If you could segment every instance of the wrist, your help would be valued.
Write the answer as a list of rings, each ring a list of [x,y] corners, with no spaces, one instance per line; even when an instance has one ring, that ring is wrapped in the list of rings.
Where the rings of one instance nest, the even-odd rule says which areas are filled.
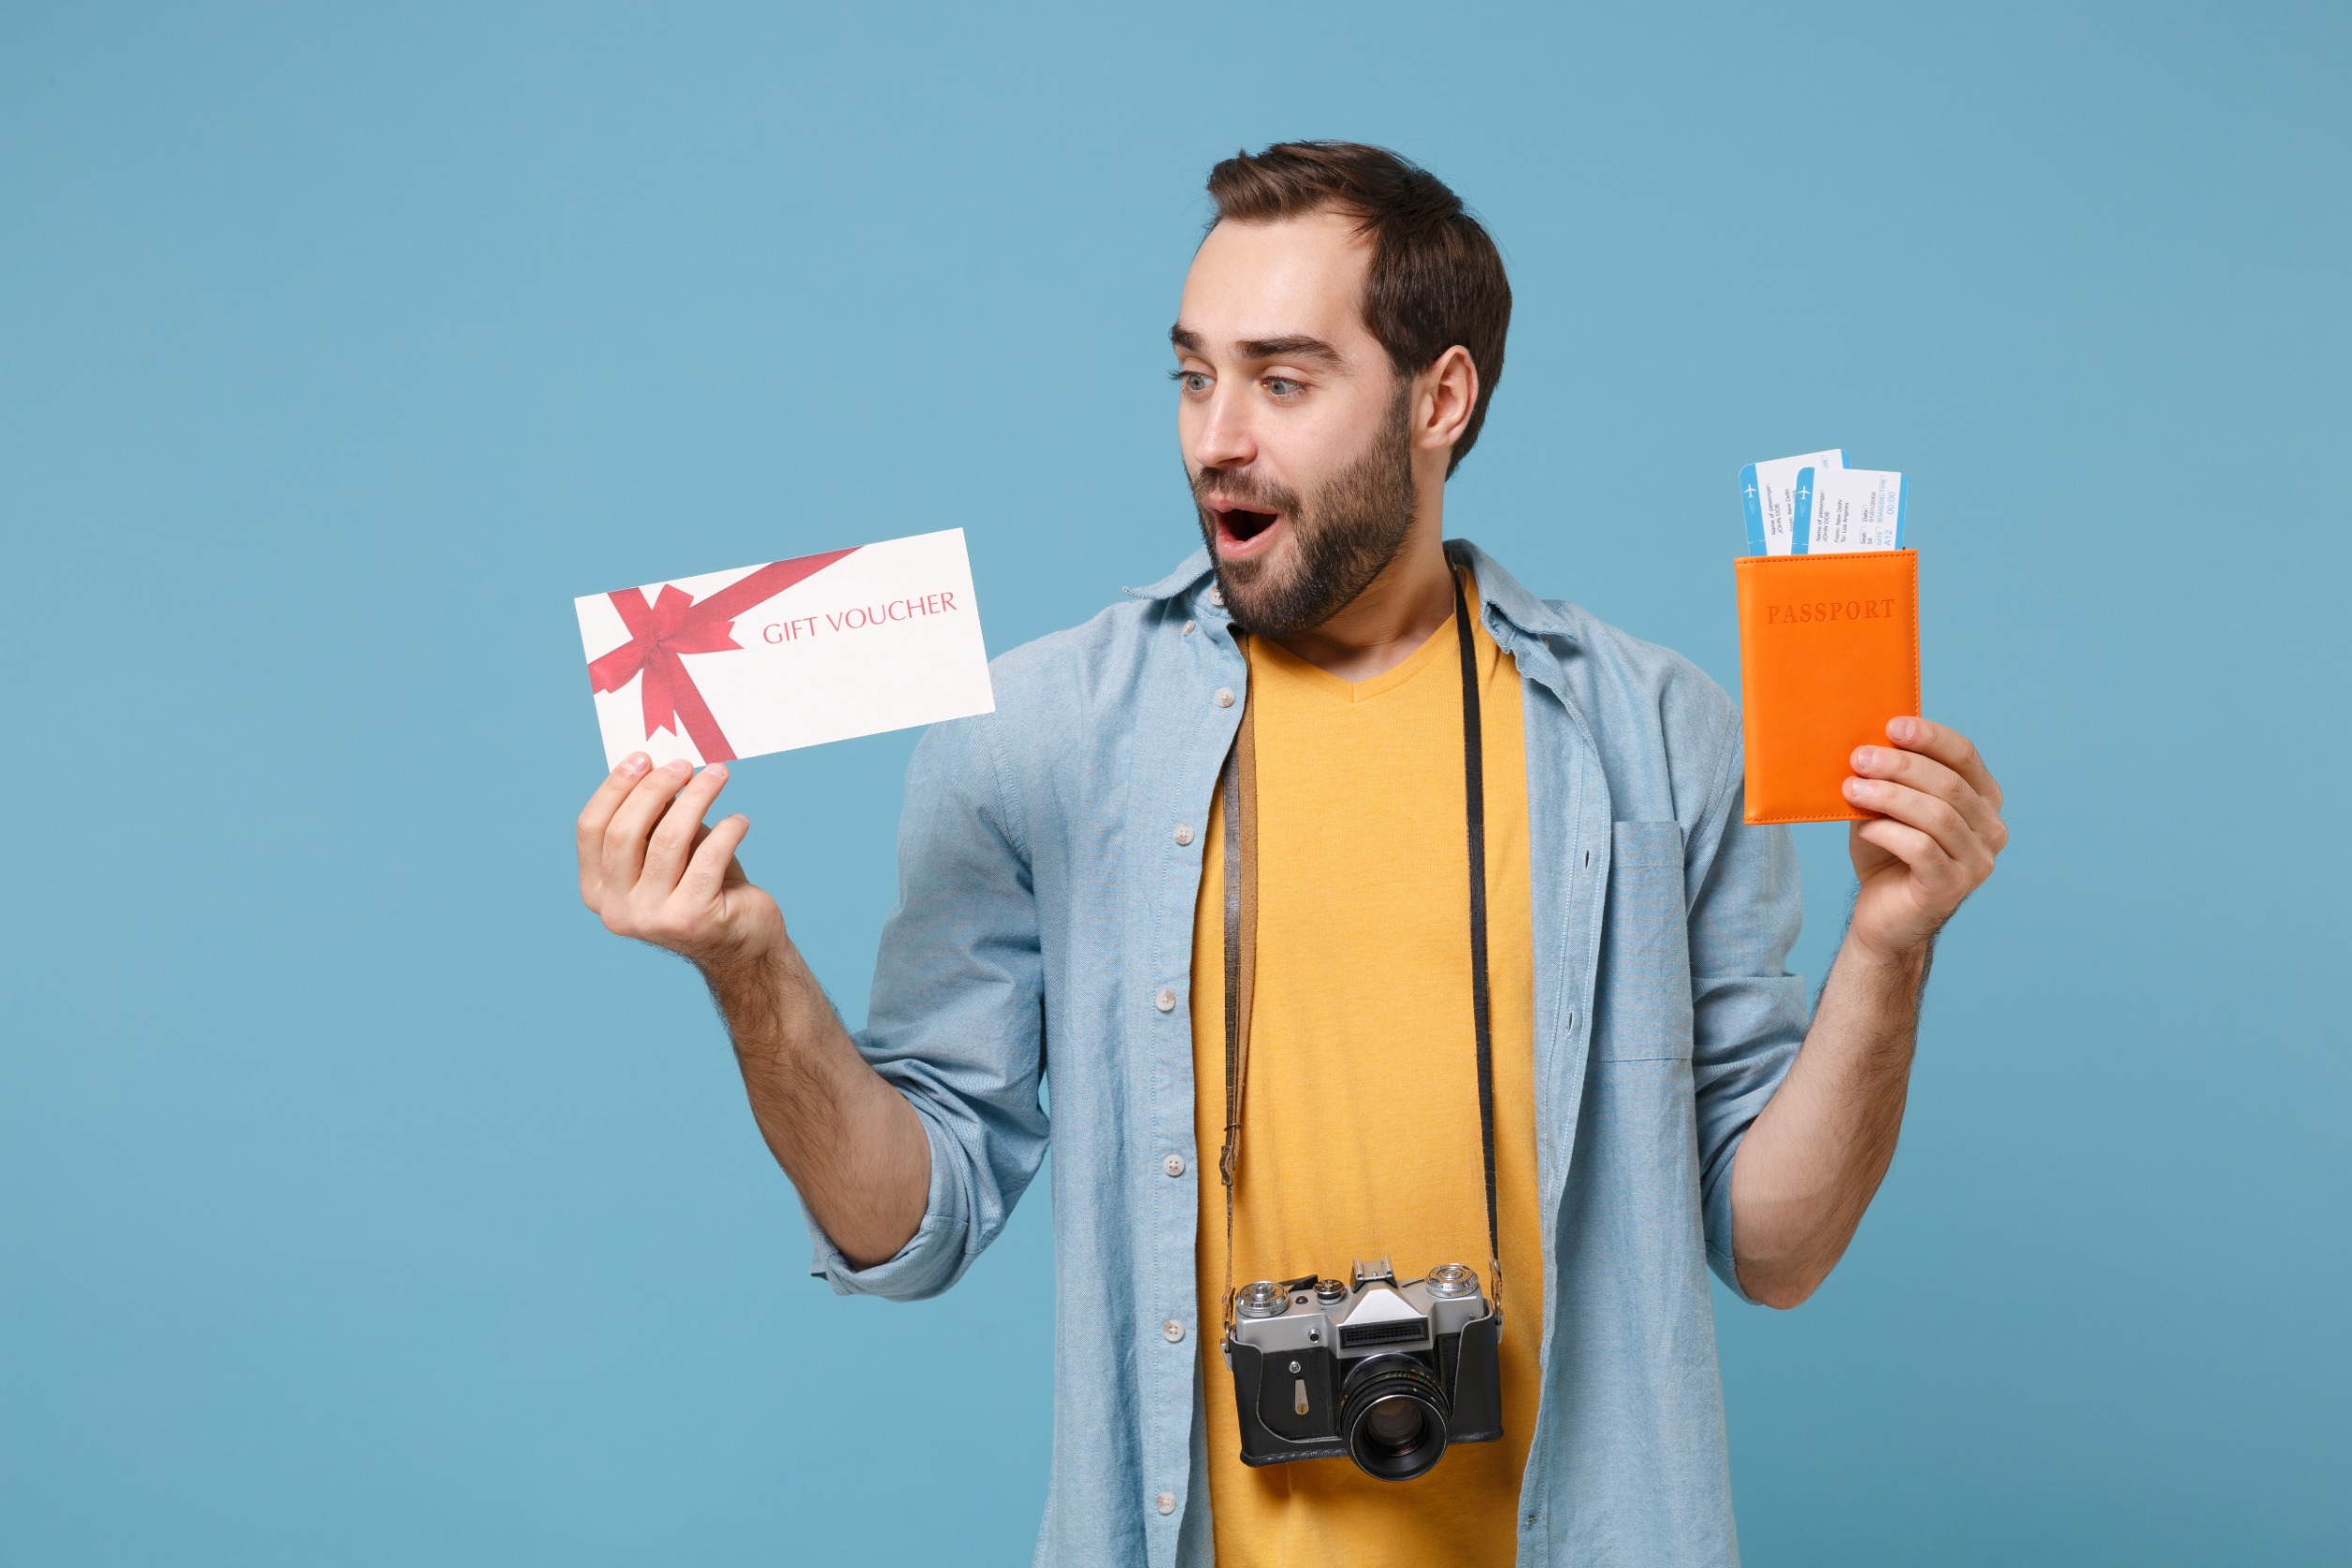
[[[1840,967],[1851,966],[1868,974],[1915,986],[1923,979],[1932,959],[1935,933],[1907,938],[1881,936],[1857,927],[1847,929],[1839,957]]]
[[[787,1032],[797,974],[807,973],[794,949],[779,928],[771,936],[732,944],[725,950],[695,956],[693,959],[739,1048]]]
[[[755,984],[771,976],[792,948],[780,912],[773,901],[756,891],[731,917],[710,933],[712,939],[692,948],[680,949],[715,988],[741,984]]]

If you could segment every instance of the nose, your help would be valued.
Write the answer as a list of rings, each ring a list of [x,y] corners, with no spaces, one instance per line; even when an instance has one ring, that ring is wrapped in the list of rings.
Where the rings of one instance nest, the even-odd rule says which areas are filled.
[[[1255,443],[1249,421],[1246,399],[1229,392],[1220,384],[1200,412],[1200,422],[1193,433],[1191,455],[1196,469],[1240,467],[1255,459]]]

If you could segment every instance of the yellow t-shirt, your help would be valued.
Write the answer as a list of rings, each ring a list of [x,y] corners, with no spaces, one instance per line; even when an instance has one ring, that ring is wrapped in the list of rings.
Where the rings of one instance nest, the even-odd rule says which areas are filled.
[[[1470,1264],[1489,1289],[1470,986],[1459,645],[1451,620],[1395,669],[1366,682],[1346,682],[1259,638],[1247,640],[1259,808],[1258,946],[1244,1138],[1235,1198],[1233,1280],[1348,1274],[1354,1259],[1390,1256],[1400,1279],[1450,1260]],[[1430,1562],[1508,1563],[1515,1552],[1515,1510],[1537,1405],[1542,1279],[1533,1112],[1530,873],[1521,685],[1514,661],[1476,627],[1483,727],[1499,1217],[1505,1275],[1505,1323],[1500,1345],[1504,1438],[1451,1447],[1429,1473],[1404,1483],[1372,1480],[1344,1457],[1250,1468],[1240,1461],[1232,1380],[1217,1351],[1226,1276],[1224,1192],[1214,1172],[1225,1116],[1222,799],[1212,808],[1194,935],[1193,1002],[1197,1146],[1202,1169],[1197,1243],[1212,1508],[1219,1568],[1362,1568]]]

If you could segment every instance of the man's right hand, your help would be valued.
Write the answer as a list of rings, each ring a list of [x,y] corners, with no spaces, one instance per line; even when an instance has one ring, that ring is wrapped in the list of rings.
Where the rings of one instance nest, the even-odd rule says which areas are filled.
[[[713,763],[695,776],[684,760],[655,768],[643,753],[633,753],[611,772],[588,801],[578,821],[577,839],[581,899],[611,931],[678,952],[708,972],[756,963],[774,955],[784,942],[784,923],[775,900],[749,882],[734,856],[750,825],[739,812],[708,828],[701,820],[729,777],[725,764]]]

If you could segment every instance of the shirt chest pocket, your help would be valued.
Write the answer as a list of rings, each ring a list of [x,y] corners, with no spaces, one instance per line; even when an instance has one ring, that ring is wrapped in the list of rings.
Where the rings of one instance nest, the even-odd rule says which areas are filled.
[[[1596,1061],[1686,1060],[1692,1052],[1693,1014],[1685,897],[1682,827],[1677,821],[1613,822],[1612,850],[1596,995],[1591,1053]]]

